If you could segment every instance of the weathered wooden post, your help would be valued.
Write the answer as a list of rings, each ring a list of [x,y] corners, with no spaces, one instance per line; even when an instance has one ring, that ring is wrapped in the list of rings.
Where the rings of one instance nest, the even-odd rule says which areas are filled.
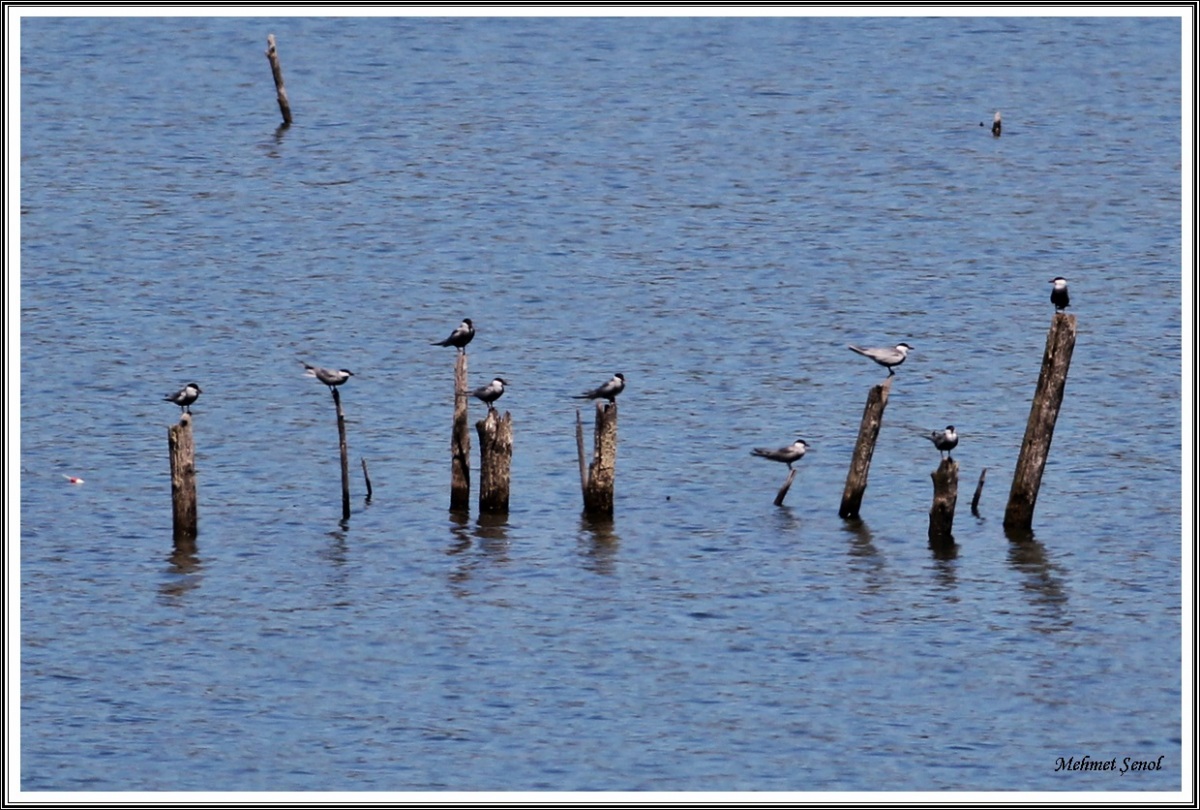
[[[971,504],[971,511],[974,516],[979,517],[978,507],[983,489],[987,471],[986,467],[982,469]]]
[[[267,39],[268,45],[266,55],[270,63],[277,92],[277,99],[281,112],[284,126],[289,126],[292,122],[292,117],[286,92],[280,63],[277,51],[275,38],[273,34],[269,34]]]
[[[179,424],[168,427],[168,440],[173,512],[173,535],[176,543],[186,543],[195,539],[198,532],[197,501],[194,456],[194,443],[190,414],[185,412],[181,416]]]
[[[929,522],[928,537],[931,545],[953,543],[952,528],[957,497],[958,474],[959,466],[951,457],[942,460],[938,467],[931,475],[934,488],[933,502],[929,514]]]
[[[467,357],[464,351],[456,354],[455,381],[455,401],[451,445],[451,511],[469,511],[470,489],[470,447],[471,441],[468,420]]]
[[[585,515],[592,517],[610,517],[614,511],[615,463],[617,448],[617,422],[618,410],[615,400],[608,402],[597,402],[594,432],[594,446],[592,463],[585,468],[581,416],[577,408],[577,443],[581,473],[581,481]]]
[[[1022,533],[1032,531],[1032,517],[1056,422],[1063,398],[1068,370],[1076,339],[1076,316],[1057,311],[1048,333],[1042,366],[1013,480],[1004,520],[1004,528],[1008,531]]]
[[[343,519],[348,519],[350,515],[348,448],[346,434],[345,419],[338,388],[330,387],[336,410],[339,441],[341,472]]]
[[[489,409],[486,419],[476,422],[476,428],[480,443],[480,481],[479,508],[481,513],[507,513],[509,505],[510,475],[512,452],[512,424],[511,415],[507,410],[501,418],[495,409]]]
[[[866,487],[871,460],[887,403],[893,377],[889,376],[882,383],[871,388],[868,396],[842,498],[839,514],[843,519],[854,519],[859,517],[861,503]]]

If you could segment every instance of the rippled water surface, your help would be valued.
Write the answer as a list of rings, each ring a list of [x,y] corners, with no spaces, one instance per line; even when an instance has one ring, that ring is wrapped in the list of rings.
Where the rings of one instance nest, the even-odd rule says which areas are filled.
[[[20,785],[28,791],[287,790],[1179,790],[1181,783],[1181,51],[1178,19],[373,19],[27,18],[21,23]],[[515,432],[510,515],[498,520],[447,512],[454,351],[433,346],[466,316],[479,328],[468,355],[472,385],[503,375]],[[1069,277],[1079,338],[1029,541],[1010,541],[1000,524],[1052,313],[1048,279]],[[598,525],[581,519],[571,395],[623,371],[615,519]],[[836,514],[866,393],[884,372],[845,347],[905,340],[917,349],[896,374],[859,524]],[[205,389],[194,409],[201,529],[195,553],[173,549],[165,432],[177,413],[161,396],[192,379]],[[949,424],[959,428],[962,485],[952,553],[934,553],[925,538],[936,451],[919,433]],[[343,390],[353,467],[353,515],[341,524],[335,416],[325,387],[303,376],[297,358],[356,372]],[[801,436],[813,445],[782,508],[771,505],[787,469],[748,454]],[[267,33],[276,34],[296,123],[282,131],[264,50]],[[1056,771],[1060,758],[1117,759],[1117,772]],[[989,471],[978,518],[966,508],[982,468]],[[1161,758],[1162,770],[1120,773],[1123,761]],[[367,504],[357,459],[368,459],[375,497]],[[979,125],[1003,112],[1003,137]]]

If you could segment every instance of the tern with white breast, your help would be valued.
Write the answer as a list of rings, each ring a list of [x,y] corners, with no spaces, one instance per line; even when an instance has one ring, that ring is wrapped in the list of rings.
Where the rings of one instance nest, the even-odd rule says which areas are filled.
[[[895,374],[894,368],[902,364],[913,349],[914,348],[903,342],[898,344],[893,348],[862,348],[851,345],[847,348],[870,359],[889,370],[889,377]]]

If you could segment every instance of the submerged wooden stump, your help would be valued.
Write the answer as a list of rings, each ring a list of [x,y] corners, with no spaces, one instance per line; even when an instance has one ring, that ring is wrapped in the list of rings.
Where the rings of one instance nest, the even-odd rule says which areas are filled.
[[[937,469],[931,474],[934,490],[933,500],[929,515],[928,537],[931,544],[953,543],[952,528],[957,497],[958,476],[959,466],[952,458],[942,459]]]
[[[1065,391],[1065,384],[1076,339],[1076,317],[1059,311],[1054,316],[1048,335],[1041,369],[1005,513],[1004,529],[1018,533],[1031,532],[1033,513],[1053,436],[1054,429]]]
[[[190,414],[184,412],[178,425],[168,426],[168,444],[171,475],[173,534],[176,543],[186,543],[195,539],[198,532],[196,477],[194,458],[194,443]]]
[[[267,39],[268,47],[266,54],[271,66],[273,77],[277,92],[277,98],[283,121],[284,126],[289,126],[292,122],[292,116],[284,84],[281,66],[277,51],[275,38],[273,34],[269,34]]]
[[[866,488],[871,460],[894,377],[890,376],[881,383],[871,388],[868,396],[842,498],[839,514],[843,519],[858,518],[863,497]]]
[[[471,442],[468,420],[467,357],[465,353],[458,353],[456,357],[455,378],[455,399],[451,446],[451,489],[450,510],[455,511],[469,511],[470,491],[470,456]]]
[[[593,458],[590,465],[585,467],[582,420],[577,408],[577,444],[581,474],[581,484],[585,515],[592,517],[610,517],[614,512],[615,466],[617,447],[617,423],[618,409],[615,401],[609,402],[598,401],[596,405]]]
[[[479,508],[481,513],[507,513],[509,506],[512,447],[512,416],[507,410],[501,418],[495,409],[489,409],[486,418],[475,424],[480,443],[480,481]]]

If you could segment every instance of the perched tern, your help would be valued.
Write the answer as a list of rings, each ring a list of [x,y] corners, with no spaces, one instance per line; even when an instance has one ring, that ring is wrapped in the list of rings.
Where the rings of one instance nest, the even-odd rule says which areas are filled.
[[[487,404],[489,411],[494,410],[494,402],[500,398],[504,393],[507,383],[504,379],[497,377],[488,385],[480,387],[474,390],[472,395]]]
[[[574,397],[578,399],[606,399],[611,403],[615,403],[615,399],[624,389],[626,384],[623,373],[616,373],[611,379],[602,385],[596,388]]]
[[[190,405],[196,401],[202,390],[195,382],[186,385],[176,393],[165,395],[163,399],[180,406],[182,412],[190,413]]]
[[[946,427],[944,431],[932,431],[927,437],[941,453],[945,453],[949,457],[952,450],[958,445],[959,438],[953,425]]]
[[[755,448],[751,451],[752,455],[787,464],[788,468],[792,470],[792,464],[802,459],[809,447],[805,441],[798,439],[793,444],[777,449]]]
[[[1055,306],[1057,311],[1061,311],[1065,309],[1070,305],[1070,301],[1067,280],[1061,277],[1057,277],[1050,282],[1054,285],[1051,293],[1050,300]]]
[[[861,348],[851,345],[849,349],[861,355],[868,357],[878,364],[887,368],[890,376],[894,375],[894,367],[903,363],[912,347],[905,343],[900,343],[894,348]]]
[[[467,344],[471,342],[475,334],[475,330],[471,319],[467,318],[443,341],[435,342],[431,345],[444,346],[454,346],[465,354],[465,348]]]
[[[330,387],[331,392],[335,386],[339,386],[343,384],[352,376],[354,376],[353,372],[346,369],[342,369],[334,370],[313,366],[301,360],[306,369],[306,374],[315,378]]]

